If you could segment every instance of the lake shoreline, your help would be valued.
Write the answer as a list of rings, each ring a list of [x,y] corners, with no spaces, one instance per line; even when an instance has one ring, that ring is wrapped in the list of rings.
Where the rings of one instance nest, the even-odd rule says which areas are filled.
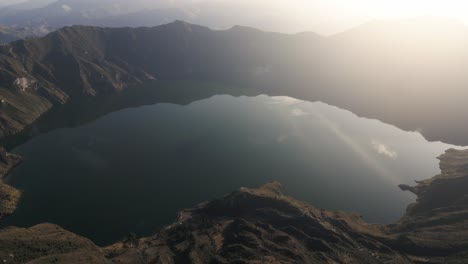
[[[0,221],[5,217],[12,214],[16,209],[18,204],[21,197],[21,191],[20,191],[13,187],[4,183],[4,181],[11,171],[23,161],[23,157],[14,154],[8,153],[5,149],[1,148],[0,151],[0,214]]]
[[[124,239],[102,247],[98,246],[91,240],[52,224],[40,224],[27,228],[12,227],[0,229],[0,254],[0,259],[12,259],[6,252],[14,252],[14,263],[33,260],[38,258],[66,263],[70,257],[77,258],[88,257],[97,263],[105,263],[112,260],[121,263],[134,263],[143,256],[156,259],[163,258],[169,260],[175,255],[179,254],[171,243],[177,237],[192,254],[202,254],[204,260],[208,260],[215,256],[199,252],[201,248],[209,248],[214,244],[204,245],[205,233],[209,234],[210,239],[222,238],[223,243],[231,243],[230,236],[247,232],[257,236],[266,232],[276,234],[290,241],[299,241],[297,247],[302,248],[302,243],[315,248],[294,252],[304,258],[311,258],[310,252],[333,252],[326,256],[332,259],[343,254],[362,261],[374,259],[372,263],[378,263],[382,260],[397,260],[401,263],[411,263],[420,261],[432,263],[444,263],[457,254],[462,246],[453,249],[445,248],[452,240],[450,236],[452,229],[461,226],[459,214],[466,214],[461,206],[453,207],[449,200],[444,206],[447,210],[437,210],[440,201],[434,199],[432,193],[451,192],[450,186],[464,185],[467,181],[466,170],[468,162],[468,150],[459,150],[451,149],[439,157],[441,173],[408,189],[418,195],[418,201],[408,206],[407,213],[399,220],[391,224],[371,224],[364,222],[359,214],[347,212],[322,210],[283,194],[279,182],[270,183],[255,189],[242,188],[223,197],[199,204],[192,209],[182,210],[176,221],[161,228],[154,235],[140,238],[131,233]],[[269,245],[268,239],[266,241],[255,239],[244,245],[255,252]],[[285,244],[281,251],[271,251],[272,255],[277,259],[287,260],[293,256],[284,249],[291,245]],[[424,240],[426,232],[439,232],[441,239],[437,241]],[[22,158],[11,153],[9,171],[21,162]],[[288,223],[289,229],[281,229],[281,223],[286,215],[289,222],[293,218],[294,228]],[[222,247],[218,245],[213,254],[225,257],[219,251]],[[460,187],[459,196],[465,195],[466,189]],[[256,225],[256,221],[267,223],[266,225]],[[33,244],[30,240],[31,236],[37,237]],[[341,247],[331,250],[337,242]],[[184,234],[195,234],[196,240],[191,237]],[[37,248],[46,249],[37,254]],[[360,254],[355,253],[357,244]],[[279,237],[272,240],[278,244]],[[0,183],[0,190],[6,184]],[[16,251],[19,244],[22,250]],[[438,206],[431,208],[433,202]],[[302,225],[306,222],[311,222],[306,226]],[[68,243],[62,246],[61,241]],[[235,243],[243,243],[243,239]],[[348,248],[350,239],[352,246]],[[313,226],[312,230],[306,227]]]
[[[3,149],[0,149],[0,159],[3,161],[0,161],[0,180],[3,180],[7,178],[10,173],[15,167],[19,165],[24,161],[24,157],[10,153]]]
[[[191,209],[180,211],[178,219],[150,236],[139,238],[132,234],[108,246],[98,247],[90,240],[52,224],[41,224],[27,228],[11,228],[0,230],[0,259],[10,260],[14,263],[24,263],[40,259],[44,262],[67,263],[74,259],[87,259],[93,263],[161,263],[177,263],[183,255],[186,263],[210,263],[216,260],[222,263],[232,261],[280,261],[284,263],[312,263],[345,259],[353,263],[430,263],[439,264],[468,259],[463,253],[468,245],[467,234],[458,232],[465,225],[460,215],[466,214],[466,207],[456,206],[459,197],[466,197],[468,180],[466,172],[468,161],[468,150],[463,151],[451,149],[439,156],[442,173],[417,185],[419,201],[410,206],[405,216],[396,223],[387,225],[369,224],[363,221],[360,215],[347,212],[322,210],[282,193],[280,183],[272,182],[258,188],[241,188],[222,197],[198,205]],[[433,194],[442,192],[449,196],[456,194],[454,201],[444,201],[443,206]],[[449,188],[463,184],[454,194]],[[437,240],[426,238],[432,233],[437,233]],[[30,236],[37,238],[32,243]],[[457,238],[455,247],[453,237]]]

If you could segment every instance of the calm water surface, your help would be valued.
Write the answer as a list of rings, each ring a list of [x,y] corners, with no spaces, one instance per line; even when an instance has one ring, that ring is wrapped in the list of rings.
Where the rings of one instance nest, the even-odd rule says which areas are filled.
[[[129,109],[113,113],[81,127],[62,129],[38,136],[13,151],[27,158],[8,178],[8,183],[24,191],[24,196],[15,214],[5,220],[2,225],[29,226],[44,222],[52,222],[81,235],[87,236],[101,245],[113,242],[132,232],[142,235],[148,235],[174,220],[178,210],[192,207],[198,203],[218,197],[243,186],[254,187],[276,179],[283,184],[285,193],[324,209],[355,211],[361,213],[367,221],[385,223],[399,219],[407,205],[415,200],[414,195],[399,190],[397,184],[411,184],[439,173],[436,157],[452,146],[441,143],[429,143],[417,132],[407,132],[375,120],[360,118],[348,111],[321,103],[305,102],[286,97],[236,97],[220,95],[185,106],[162,104]]]

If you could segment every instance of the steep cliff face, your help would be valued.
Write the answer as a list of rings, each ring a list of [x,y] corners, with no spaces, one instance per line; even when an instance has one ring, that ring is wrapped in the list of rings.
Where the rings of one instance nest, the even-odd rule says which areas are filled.
[[[439,157],[440,163],[441,174],[427,180],[419,182],[415,187],[410,187],[403,185],[399,186],[404,190],[408,190],[414,193],[418,196],[418,202],[408,207],[407,217],[418,216],[435,212],[442,209],[446,210],[459,210],[468,206],[466,187],[468,186],[468,150],[460,150],[450,149],[444,154]]]
[[[401,186],[415,193],[418,197],[417,202],[409,206],[406,214],[397,224],[389,227],[392,237],[396,239],[393,247],[409,254],[427,255],[443,263],[462,263],[468,259],[468,150],[459,150],[451,149],[439,157],[440,161],[441,174],[420,183],[416,187]],[[454,261],[460,258],[459,262]]]

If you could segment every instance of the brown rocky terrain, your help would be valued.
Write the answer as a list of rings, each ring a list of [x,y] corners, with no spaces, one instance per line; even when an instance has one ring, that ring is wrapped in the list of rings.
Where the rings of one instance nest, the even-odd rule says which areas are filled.
[[[3,178],[7,175],[10,170],[20,162],[22,158],[16,155],[6,152],[5,148],[0,148],[0,220],[5,216],[10,214],[14,212],[16,208],[17,203],[18,203],[21,195],[20,191],[8,185],[3,183]]]
[[[111,263],[104,256],[102,251],[89,240],[78,236],[55,225],[49,224],[42,224],[29,228],[7,228],[0,231],[0,260],[4,263],[84,263]]]
[[[162,229],[151,237],[138,239],[131,235],[126,240],[100,249],[90,241],[50,224],[44,224],[27,229],[10,228],[0,231],[0,260],[5,260],[9,263],[433,263],[466,263],[468,259],[468,219],[467,214],[468,176],[468,150],[455,150],[451,149],[440,157],[441,174],[420,183],[416,187],[400,186],[404,189],[412,191],[418,195],[418,201],[409,207],[404,217],[393,225],[373,225],[363,222],[360,216],[354,213],[321,210],[282,194],[280,183],[270,183],[257,189],[242,188],[222,198],[201,204],[192,209],[180,211],[176,222]]]

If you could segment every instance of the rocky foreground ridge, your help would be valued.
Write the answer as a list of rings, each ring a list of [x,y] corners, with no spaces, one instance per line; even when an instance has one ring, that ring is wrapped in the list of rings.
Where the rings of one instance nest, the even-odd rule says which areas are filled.
[[[321,210],[282,194],[280,183],[270,183],[257,189],[242,188],[214,201],[203,203],[192,209],[180,211],[176,222],[151,237],[138,239],[131,236],[126,240],[101,249],[90,241],[51,224],[44,224],[25,229],[11,227],[0,231],[0,259],[7,263],[435,263],[468,263],[468,150],[455,150],[451,149],[440,157],[441,174],[420,183],[416,187],[401,186],[402,189],[412,191],[418,195],[418,201],[409,207],[404,217],[393,225],[373,225],[363,222],[359,214]]]

